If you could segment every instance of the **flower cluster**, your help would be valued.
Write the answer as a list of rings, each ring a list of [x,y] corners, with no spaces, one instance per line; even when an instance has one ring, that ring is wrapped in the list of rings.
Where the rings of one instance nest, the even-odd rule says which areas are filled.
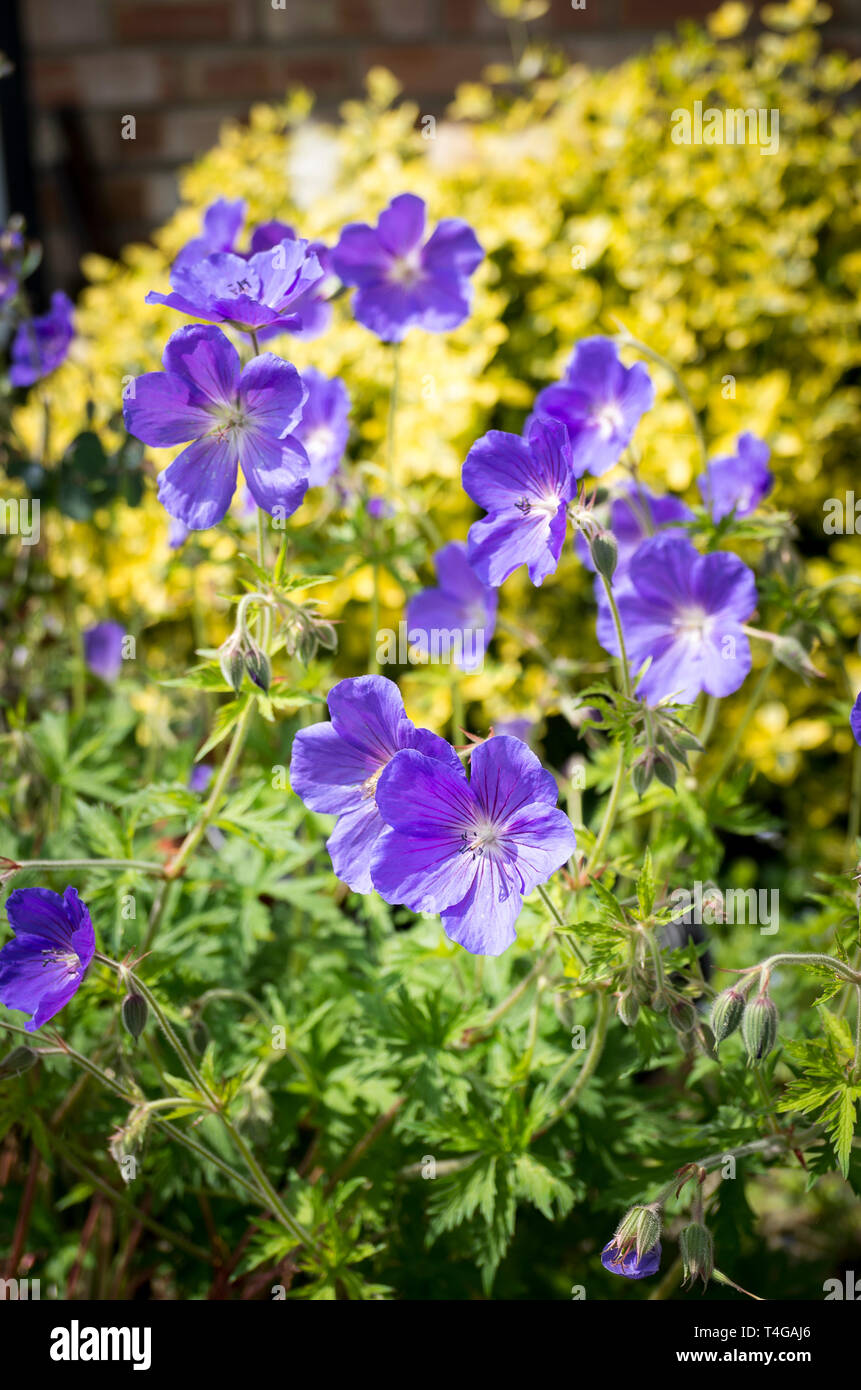
[[[745,625],[758,604],[753,572],[736,556],[726,552],[699,553],[683,529],[695,513],[679,498],[655,495],[634,478],[611,501],[606,531],[581,507],[572,509],[579,528],[575,546],[588,568],[602,570],[595,586],[598,605],[597,638],[607,651],[629,662],[634,674],[641,672],[636,693],[646,701],[692,702],[701,691],[721,697],[738,690],[752,666]],[[483,584],[499,586],[524,562],[536,586],[558,567],[578,480],[586,473],[602,474],[618,462],[654,396],[649,375],[640,363],[626,369],[612,340],[593,336],[576,345],[562,384],[540,392],[524,438],[494,430],[475,442],[463,466],[463,488],[488,514],[469,529],[468,561]],[[699,484],[714,519],[750,515],[771,487],[767,446],[749,433],[740,436],[737,455],[713,460]]]
[[[510,736],[494,737],[472,748],[469,778],[455,750],[441,738],[410,723],[396,685],[382,677],[368,676],[342,681],[329,693],[330,722],[299,731],[295,738],[291,766],[291,786],[310,809],[339,816],[327,845],[336,874],[359,893],[376,889],[387,902],[404,904],[417,912],[440,913],[446,933],[472,953],[498,955],[515,941],[514,927],[525,896],[551,876],[576,850],[574,831],[567,817],[556,807],[557,785],[525,744]]]
[[[255,505],[282,520],[296,512],[308,488],[326,484],[341,463],[349,432],[350,397],[343,382],[308,367],[301,377],[292,363],[258,349],[260,342],[283,332],[314,339],[329,328],[333,275],[358,288],[354,308],[357,319],[386,341],[400,341],[412,326],[440,333],[460,324],[469,313],[469,279],[484,255],[470,226],[457,219],[446,219],[424,243],[425,205],[416,195],[402,194],[381,213],[377,229],[361,224],[346,225],[334,249],[300,238],[290,225],[273,219],[253,229],[247,250],[237,246],[247,214],[243,200],[217,199],[205,212],[201,234],[184,244],[170,268],[171,293],[148,292],[147,303],[165,305],[212,326],[183,327],[171,336],[163,355],[164,370],[136,378],[124,394],[124,417],[128,431],[150,447],[187,446],[159,477],[159,497],[172,519],[170,547],[181,546],[189,529],[208,529],[224,518],[235,490],[239,466]],[[254,357],[242,368],[237,350],[224,333],[228,328],[252,339]]]

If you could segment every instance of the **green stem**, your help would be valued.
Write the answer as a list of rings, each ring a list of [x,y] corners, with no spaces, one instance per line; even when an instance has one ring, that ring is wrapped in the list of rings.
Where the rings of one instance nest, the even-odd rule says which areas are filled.
[[[36,869],[57,870],[93,869],[132,870],[160,877],[164,871],[164,866],[156,862],[127,859],[77,859],[59,860],[37,859],[35,860],[15,861],[15,871]]]
[[[387,427],[386,466],[389,494],[393,496],[395,489],[396,431],[396,420],[399,401],[400,369],[400,344],[394,343],[392,347],[392,381],[390,393]]]
[[[249,725],[257,703],[253,697],[249,697],[236,725],[228,752],[216,777],[201,817],[188,833],[173,857],[168,861],[163,870],[165,878],[174,879],[179,876],[200,842],[216,814],[225,789],[237,763],[242,750]],[[145,950],[150,948],[155,932],[151,924],[145,943]]]
[[[591,1044],[575,1081],[547,1122],[535,1130],[530,1137],[532,1141],[544,1134],[573,1106],[596,1069],[603,1053],[610,1016],[610,1001],[606,994],[602,993],[596,996],[596,1009]]]
[[[704,790],[705,796],[713,791],[732,762],[764,693],[776,663],[776,658],[773,651],[761,673],[749,700],[743,716],[726,745],[723,757]]]
[[[267,1205],[265,1194],[259,1190],[230,1164],[169,1121],[153,1112],[152,1121],[166,1132],[175,1141],[218,1169],[245,1190],[261,1205]],[[54,1047],[36,1050],[40,1052],[49,1053],[67,1057],[96,1080],[106,1089],[131,1107],[137,1107],[148,1103],[145,1096],[129,1092],[88,1058],[74,1049],[58,1035],[54,1035]],[[19,1035],[33,1045],[33,1033],[0,1019],[0,1027]]]
[[[663,368],[669,375],[690,416],[702,458],[708,474],[708,462],[706,441],[700,417],[679,371],[671,362],[656,351],[632,336],[621,324],[622,331],[618,336],[619,343],[630,348]]]
[[[625,748],[623,743],[620,747],[615,774],[599,833],[586,867],[587,874],[597,867],[612,829],[618,809],[618,805],[625,774],[626,764]]]
[[[601,575],[602,581],[611,610],[614,626],[619,647],[622,682],[622,690],[626,697],[631,698],[632,694],[631,676],[619,611],[613,593],[612,584],[605,576]]]
[[[221,1122],[270,1205],[273,1212],[296,1240],[312,1250],[317,1248],[313,1238],[288,1210],[257,1159],[236,1126],[226,1113],[222,1099],[209,1087],[154,995],[138,977],[124,967],[97,953],[97,959],[112,968],[144,998],[180,1060],[191,1081],[206,1099]]]
[[[565,928],[566,924],[564,919],[558,911],[543,884],[537,884],[538,893],[554,920],[557,927]],[[581,965],[586,966],[586,958],[577,942],[572,935],[568,937],[571,946]],[[551,941],[551,950],[553,944]]]

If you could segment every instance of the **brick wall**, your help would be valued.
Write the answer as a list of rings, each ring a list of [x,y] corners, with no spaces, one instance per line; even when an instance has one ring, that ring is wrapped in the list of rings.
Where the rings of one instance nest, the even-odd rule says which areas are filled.
[[[176,205],[176,170],[214,142],[224,118],[242,118],[253,102],[282,96],[289,84],[302,83],[316,91],[320,111],[333,113],[343,98],[361,93],[363,74],[374,64],[389,66],[428,113],[442,109],[459,81],[478,77],[486,63],[508,57],[506,26],[480,0],[19,0],[37,200],[49,282],[74,287],[80,253],[93,248],[112,255],[127,240],[146,236]],[[581,60],[604,67],[648,44],[655,33],[672,29],[679,18],[706,15],[719,0],[586,0],[586,9],[574,11],[569,0],[551,0],[550,13],[533,27]],[[857,49],[861,0],[834,0],[833,39]],[[129,113],[136,117],[136,140],[121,139],[121,119]]]

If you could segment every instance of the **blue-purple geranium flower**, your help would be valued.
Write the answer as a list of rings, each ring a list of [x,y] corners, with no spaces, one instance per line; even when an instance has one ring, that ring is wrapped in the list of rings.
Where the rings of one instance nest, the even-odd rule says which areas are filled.
[[[332,253],[332,269],[346,285],[357,287],[352,309],[357,320],[385,341],[400,342],[412,326],[439,333],[455,328],[469,316],[471,293],[470,278],[485,255],[471,227],[462,219],[450,218],[440,222],[428,240],[424,241],[426,213],[424,200],[411,193],[396,196],[380,215],[376,228],[360,222],[345,226]]]
[[[648,1250],[638,1254],[635,1244],[623,1251],[613,1240],[604,1247],[601,1254],[601,1262],[608,1271],[628,1279],[637,1280],[653,1275],[659,1268],[662,1250],[660,1241]]]
[[[188,787],[193,793],[204,793],[208,788],[213,775],[213,767],[205,763],[196,763],[192,768],[188,780]]]
[[[538,417],[549,417],[562,421],[568,429],[573,447],[573,469],[577,478],[587,473],[598,477],[615,465],[630,442],[641,417],[654,403],[654,389],[648,371],[641,362],[626,368],[621,361],[614,341],[601,335],[582,340],[577,344],[561,381],[541,391],[536,399],[534,414]]]
[[[459,766],[457,755],[443,739],[427,730],[416,728],[406,715],[400,691],[394,683],[380,676],[370,675],[342,680],[327,695],[331,721],[300,730],[294,738],[290,774],[292,788],[311,810],[340,817],[327,843],[335,874],[357,892],[372,892],[370,864],[378,839],[386,830],[377,808],[375,794],[379,776],[400,749],[418,749],[431,760],[438,759]]]
[[[767,445],[751,432],[744,432],[739,437],[735,454],[714,459],[707,466],[706,472],[698,477],[697,482],[704,503],[716,522],[733,513],[739,518],[753,513],[771,489],[774,480],[768,465],[770,451]]]
[[[635,673],[649,657],[652,661],[636,692],[651,704],[671,695],[679,703],[691,703],[702,690],[713,696],[725,696],[740,688],[751,667],[751,653],[744,626],[758,603],[754,573],[735,555],[725,552],[699,553],[687,538],[665,533],[643,542],[631,559],[628,574],[630,585],[617,599],[629,664]],[[608,652],[620,655],[607,597],[599,595],[598,639]]]
[[[481,666],[486,649],[494,631],[498,598],[496,589],[484,585],[468,561],[466,544],[452,541],[433,556],[439,587],[422,591],[411,599],[407,608],[408,641],[427,659],[453,661],[464,670],[475,670]]]
[[[397,754],[380,776],[376,791],[379,813],[391,830],[378,840],[371,871],[374,888],[389,902],[402,903],[418,912],[440,913],[446,934],[474,954],[499,955],[515,941],[515,924],[526,895],[546,880],[575,852],[575,835],[568,817],[556,807],[557,783],[527,746],[516,739],[504,736],[490,739],[472,749],[470,779],[460,762],[435,760],[414,749]]]
[[[50,308],[47,313],[21,323],[12,342],[9,378],[14,387],[27,387],[51,373],[65,360],[74,334],[73,319],[73,306],[67,295],[60,290],[52,295]]]
[[[105,621],[85,630],[83,634],[84,658],[88,668],[106,682],[113,682],[118,676],[122,666],[125,631],[121,625],[113,621]]]
[[[306,451],[310,464],[309,487],[321,486],[328,482],[341,463],[349,436],[350,396],[344,383],[339,377],[329,378],[310,366],[301,372],[301,378],[307,392],[300,421],[294,433]]]
[[[92,960],[95,949],[94,929],[88,910],[73,887],[67,887],[62,896],[46,888],[37,887],[12,891],[6,903],[7,916],[16,936],[0,950],[0,1001],[8,1008],[30,1013],[32,1017],[25,1025],[27,1031],[35,1031],[61,1010],[77,991]]]
[[[202,233],[184,246],[174,261],[173,268],[185,268],[214,253],[231,253],[247,261],[253,255],[268,251],[285,241],[297,241],[297,235],[293,227],[279,221],[272,221],[259,225],[252,234],[249,251],[243,251],[236,246],[246,218],[245,200],[218,199],[204,213]],[[310,339],[316,337],[328,327],[332,312],[323,278],[291,300],[291,314],[301,319],[301,325],[289,329],[294,335]],[[329,271],[329,251],[322,242],[309,242],[308,251],[316,256],[324,273]],[[277,322],[271,326],[259,330],[257,340],[261,341],[285,331],[287,324]]]
[[[853,706],[850,716],[850,727],[857,744],[861,745],[861,693],[859,693]]]
[[[489,514],[471,526],[468,538],[469,562],[484,585],[497,587],[524,562],[535,586],[556,569],[565,539],[567,509],[575,484],[571,463],[571,446],[565,426],[551,420],[535,420],[527,438],[492,429],[473,445],[462,469],[464,491]]]
[[[192,441],[159,476],[159,497],[168,512],[191,529],[207,529],[224,518],[236,486],[238,464],[255,503],[270,514],[287,517],[299,507],[308,487],[309,463],[303,447],[290,435],[300,418],[306,391],[295,367],[269,352],[256,356],[242,371],[237,351],[218,328],[196,325],[178,330],[168,341],[163,356],[164,370],[137,377],[133,393],[123,401],[127,430],[148,445],[161,448]]]
[[[166,295],[152,291],[146,295],[146,303],[164,304],[190,316],[215,324],[224,323],[249,332],[255,332],[275,326],[282,331],[298,331],[303,325],[299,304],[324,279],[324,271],[308,242],[301,238],[285,237],[274,246],[245,255],[230,251],[217,251],[199,258],[180,255],[170,271],[171,294]]]

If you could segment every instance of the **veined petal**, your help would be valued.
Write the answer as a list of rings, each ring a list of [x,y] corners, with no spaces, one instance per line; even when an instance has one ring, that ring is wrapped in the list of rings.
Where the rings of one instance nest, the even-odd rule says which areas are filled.
[[[230,439],[211,435],[189,445],[160,475],[158,481],[158,496],[167,511],[191,529],[205,529],[218,523],[226,514],[236,486],[237,468],[235,446]]]
[[[301,504],[309,485],[309,461],[300,443],[292,437],[278,438],[258,428],[244,428],[238,435],[239,458],[248,489],[257,505],[270,514],[284,518],[293,514]]]

